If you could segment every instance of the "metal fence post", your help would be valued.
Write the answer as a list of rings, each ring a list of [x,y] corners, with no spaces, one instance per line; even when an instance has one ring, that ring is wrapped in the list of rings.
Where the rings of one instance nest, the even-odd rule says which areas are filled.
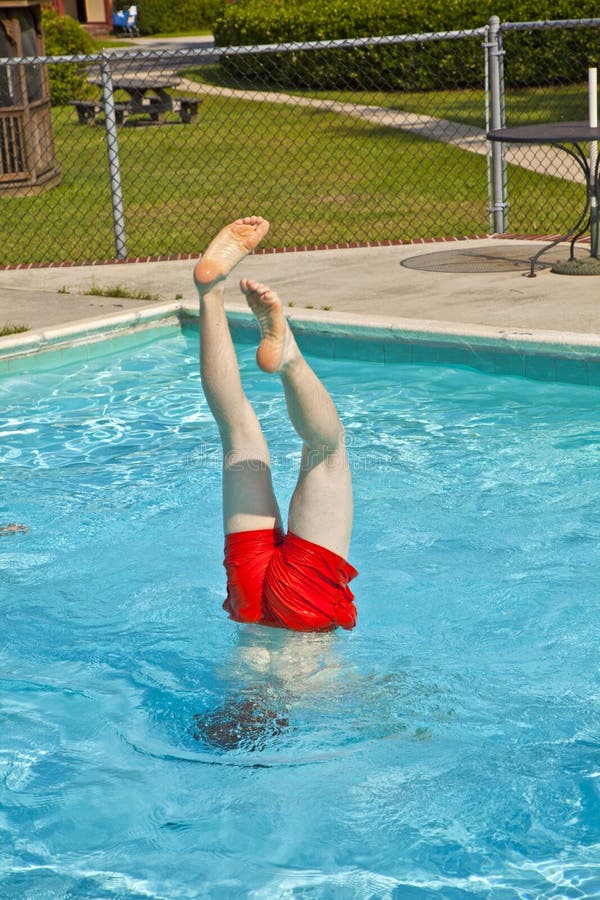
[[[101,74],[102,90],[105,119],[105,125],[107,145],[113,220],[113,227],[116,257],[123,260],[127,257],[124,213],[120,169],[113,86],[108,53],[102,51]]]
[[[503,63],[504,51],[502,47],[502,37],[499,16],[492,16],[489,21],[489,26],[487,47],[490,94],[490,124],[492,130],[504,127],[504,112],[505,108],[504,89],[504,68]],[[507,214],[508,204],[506,186],[506,165],[504,145],[497,142],[493,142],[491,151],[492,155],[492,174],[493,196],[490,211],[493,215],[494,233],[504,233],[507,229]]]

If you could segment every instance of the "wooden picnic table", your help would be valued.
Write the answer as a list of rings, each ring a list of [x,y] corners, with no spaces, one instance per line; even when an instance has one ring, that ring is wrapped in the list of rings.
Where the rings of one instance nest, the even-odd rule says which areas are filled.
[[[175,88],[181,79],[177,73],[167,74],[153,74],[149,72],[139,76],[114,74],[112,81],[114,91],[121,90],[128,94],[128,100],[121,102],[115,102],[115,116],[118,124],[124,124],[131,115],[146,115],[155,124],[164,124],[166,113],[177,112],[183,124],[196,121],[198,106],[202,99],[196,98],[175,97],[168,90]],[[104,107],[102,101],[85,101],[72,101],[78,113],[78,119],[81,124],[94,124]],[[100,84],[99,79],[95,77],[88,80],[96,85]]]

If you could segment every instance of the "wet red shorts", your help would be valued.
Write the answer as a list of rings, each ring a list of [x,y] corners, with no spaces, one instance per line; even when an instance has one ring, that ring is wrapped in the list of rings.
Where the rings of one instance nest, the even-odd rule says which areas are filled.
[[[225,566],[227,574],[227,598],[222,606],[234,621],[280,627],[298,631],[329,631],[339,626],[350,630],[356,623],[356,609],[353,602],[354,596],[347,584],[359,573],[341,557],[329,550],[290,533],[285,535],[279,530],[268,529],[228,534],[225,540]]]

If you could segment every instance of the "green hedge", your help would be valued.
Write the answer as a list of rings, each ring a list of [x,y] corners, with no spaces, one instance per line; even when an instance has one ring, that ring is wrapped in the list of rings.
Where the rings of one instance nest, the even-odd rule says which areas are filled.
[[[223,0],[138,0],[138,26],[142,34],[153,34],[178,31],[185,32],[210,30],[217,16],[222,12]]]
[[[97,51],[97,44],[78,22],[67,16],[62,16],[46,6],[42,10],[42,25],[46,55],[68,55],[91,54]],[[87,70],[85,66],[66,64],[49,65],[50,96],[52,104],[58,106],[67,104],[71,99],[80,99],[90,94],[90,87],[86,82]]]
[[[498,15],[502,21],[538,21],[543,19],[590,18],[600,14],[592,0],[582,0],[575,13],[571,0],[539,0],[483,0],[479,3],[469,0],[378,0],[377,5],[371,0],[243,0],[225,7],[214,28],[216,46],[236,46],[470,29],[485,25],[491,15]],[[230,57],[223,61],[229,74],[255,82],[299,88],[318,89],[428,90],[446,88],[481,87],[483,79],[483,56],[481,39],[470,39],[363,48],[350,51],[312,51]],[[573,31],[509,33],[505,36],[507,85],[516,87],[585,81],[588,65],[600,57],[600,31],[595,28]]]

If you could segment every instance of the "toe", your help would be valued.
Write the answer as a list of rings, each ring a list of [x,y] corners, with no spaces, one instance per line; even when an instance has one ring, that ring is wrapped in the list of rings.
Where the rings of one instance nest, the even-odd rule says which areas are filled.
[[[247,295],[255,291],[255,283],[250,279],[245,277],[240,280],[240,288],[243,293]]]
[[[243,279],[245,286],[244,291],[255,294],[260,295],[266,290],[267,290],[266,286],[253,280],[248,278]]]

